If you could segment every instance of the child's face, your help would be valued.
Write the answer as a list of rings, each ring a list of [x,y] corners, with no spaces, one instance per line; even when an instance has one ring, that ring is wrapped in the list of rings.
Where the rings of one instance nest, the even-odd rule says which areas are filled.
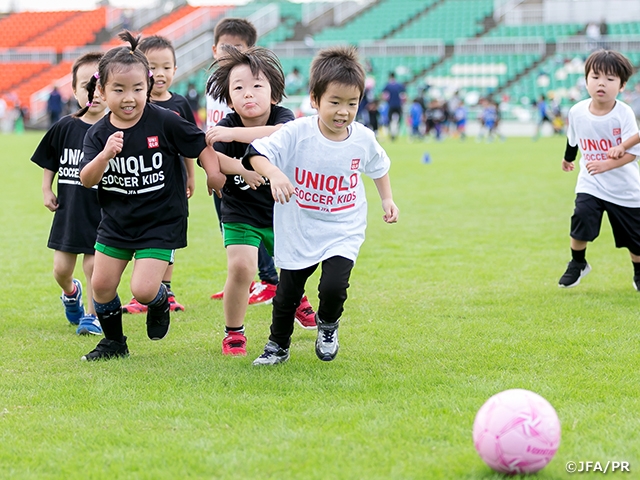
[[[84,64],[79,67],[76,74],[76,87],[73,92],[81,108],[85,107],[88,101],[88,96],[87,85],[98,68],[98,63],[92,63],[90,64]],[[100,96],[94,91],[94,97],[92,100],[92,104],[87,113],[89,115],[93,115],[100,116],[106,108],[106,106],[101,100]]]
[[[622,85],[619,77],[614,75],[609,75],[591,70],[587,76],[586,83],[587,90],[591,98],[595,101],[601,104],[605,104],[615,102],[616,97],[621,91],[624,85]]]
[[[319,127],[322,134],[330,140],[337,141],[345,140],[349,134],[347,127],[354,121],[358,108],[361,91],[357,87],[344,85],[336,83],[330,83],[320,99],[311,98],[311,104],[313,108],[317,109],[319,118]]]
[[[242,52],[248,49],[249,47],[244,39],[239,36],[226,34],[224,34],[219,37],[218,42],[212,47],[213,55],[213,59],[218,59],[227,54],[222,46],[228,45],[236,47],[240,51]]]
[[[172,83],[176,68],[172,51],[166,48],[164,49],[158,49],[147,51],[146,56],[149,62],[151,72],[153,73],[154,83],[152,90],[152,98],[165,99],[169,97],[169,89]]]
[[[231,101],[229,105],[242,119],[245,126],[265,125],[269,117],[272,103],[271,96],[271,86],[268,80],[261,71],[255,78],[248,65],[239,65],[232,69],[229,76],[229,95]]]
[[[109,73],[107,84],[98,86],[101,98],[109,108],[112,114],[111,120],[112,124],[118,128],[128,128],[136,124],[143,114],[147,99],[148,83],[148,72],[141,63],[130,67],[115,68]]]

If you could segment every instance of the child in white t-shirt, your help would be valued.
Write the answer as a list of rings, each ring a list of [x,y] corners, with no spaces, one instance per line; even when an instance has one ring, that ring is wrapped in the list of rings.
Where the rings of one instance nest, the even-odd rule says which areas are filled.
[[[356,50],[351,47],[336,47],[321,51],[312,62],[310,74],[310,93],[312,105],[318,111],[317,115],[288,122],[271,136],[253,141],[242,162],[269,179],[275,203],[274,211],[275,257],[277,267],[281,268],[279,285],[273,303],[271,334],[263,354],[254,361],[254,365],[273,365],[288,360],[295,313],[309,276],[322,264],[322,272],[318,289],[320,302],[316,317],[318,332],[315,348],[317,356],[324,361],[332,361],[338,353],[338,328],[347,294],[350,274],[365,236],[367,209],[365,192],[361,177],[362,173],[373,178],[381,198],[385,223],[395,223],[398,218],[398,209],[393,200],[389,177],[390,159],[378,143],[373,132],[354,120],[364,89],[365,72],[358,61]]]
[[[570,109],[567,147],[562,164],[563,171],[572,171],[579,147],[581,153],[580,170],[576,187],[575,209],[571,221],[571,244],[572,258],[559,282],[559,287],[568,288],[576,286],[591,269],[585,258],[587,243],[593,241],[599,234],[603,213],[607,212],[614,236],[616,247],[629,249],[634,269],[634,287],[640,291],[640,174],[635,159],[640,153],[640,148],[634,148],[615,159],[607,157],[609,150],[626,138],[638,135],[638,129],[632,109],[616,98],[623,89],[633,70],[628,60],[618,52],[600,50],[591,54],[585,64],[586,86],[591,98],[578,103]]]

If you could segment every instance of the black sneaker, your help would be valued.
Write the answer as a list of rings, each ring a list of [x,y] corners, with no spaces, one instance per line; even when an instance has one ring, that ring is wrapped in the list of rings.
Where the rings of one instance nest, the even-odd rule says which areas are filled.
[[[582,263],[571,260],[568,264],[567,269],[559,281],[558,286],[562,288],[570,288],[576,286],[580,283],[581,278],[588,274],[591,270],[590,265],[586,262]]]
[[[107,360],[108,359],[120,357],[128,357],[129,353],[128,348],[126,343],[127,337],[123,335],[123,342],[118,342],[104,338],[97,344],[96,348],[87,354],[81,357],[81,360],[86,361],[94,361],[103,359]]]
[[[634,275],[633,280],[633,285],[636,291],[640,292],[640,275]]]
[[[169,330],[170,322],[170,306],[168,301],[166,301],[159,307],[149,307],[147,313],[147,317],[146,321],[148,337],[152,340],[161,340],[166,336]]]
[[[327,361],[331,361],[336,357],[339,348],[338,337],[339,320],[333,323],[325,323],[316,315],[317,330],[318,329],[315,347],[316,354],[320,360]]]
[[[285,362],[290,358],[289,349],[283,349],[276,343],[270,340],[266,345],[263,353],[259,357],[254,360],[252,364],[255,366],[270,365],[274,365]]]

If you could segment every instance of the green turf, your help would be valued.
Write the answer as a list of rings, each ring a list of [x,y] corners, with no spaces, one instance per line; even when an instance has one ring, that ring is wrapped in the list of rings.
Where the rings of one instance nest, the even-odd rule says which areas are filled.
[[[391,178],[401,217],[398,225],[385,225],[373,183],[367,180],[370,202],[367,238],[354,271],[340,334],[341,351],[334,363],[319,362],[314,353],[315,333],[295,328],[290,362],[275,368],[253,368],[250,363],[261,351],[268,334],[270,307],[251,307],[247,314],[248,358],[222,358],[220,351],[223,326],[222,304],[208,299],[225,281],[225,259],[211,198],[207,197],[201,171],[190,214],[189,248],[178,252],[173,287],[187,311],[173,315],[170,335],[161,342],[148,341],[142,316],[124,317],[131,355],[128,359],[88,364],[78,359],[95,346],[96,338],[77,337],[64,318],[52,271],[52,252],[45,247],[52,215],[41,205],[41,170],[28,161],[41,135],[0,136],[3,186],[0,192],[0,272],[4,281],[0,309],[0,479],[179,479],[183,478],[258,479],[498,479],[475,453],[470,433],[475,413],[489,396],[507,388],[526,388],[541,394],[555,406],[562,424],[562,441],[556,457],[536,478],[569,478],[564,465],[569,461],[630,461],[631,474],[609,474],[608,478],[638,478],[640,467],[640,413],[638,308],[640,297],[632,288],[632,269],[627,251],[615,250],[608,224],[587,253],[593,270],[577,289],[561,290],[556,286],[569,258],[568,232],[576,174],[560,171],[565,139],[514,139],[492,144],[448,140],[442,143],[383,143],[393,161]],[[316,274],[307,287],[312,304],[317,305]],[[120,287],[120,297],[128,301],[128,269]],[[431,153],[432,164],[422,164],[423,153]],[[599,473],[578,478],[602,478]]]

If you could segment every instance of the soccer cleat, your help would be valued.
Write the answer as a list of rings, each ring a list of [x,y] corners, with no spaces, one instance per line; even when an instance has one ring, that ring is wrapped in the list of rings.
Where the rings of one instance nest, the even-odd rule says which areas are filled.
[[[582,263],[571,260],[568,264],[568,266],[565,272],[561,278],[560,278],[558,286],[562,288],[570,288],[576,286],[580,283],[581,278],[587,275],[591,270],[590,265],[586,262]]]
[[[185,307],[181,304],[176,301],[174,293],[170,291],[166,294],[168,294],[168,299],[170,307],[170,311],[185,311]]]
[[[290,354],[288,348],[286,349],[281,348],[278,344],[270,340],[266,345],[262,354],[251,363],[255,366],[274,365],[286,362],[289,358]]]
[[[332,323],[323,322],[316,314],[316,320],[318,332],[315,347],[316,354],[320,360],[327,361],[332,361],[336,357],[339,348],[338,337],[339,320]]]
[[[248,301],[248,305],[270,304],[275,296],[277,287],[277,285],[271,284],[263,281],[259,283],[256,283],[253,289],[250,293]]]
[[[230,356],[246,356],[247,352],[246,349],[246,345],[247,341],[246,337],[243,333],[231,331],[227,333],[222,342],[222,354]]]
[[[213,300],[223,300],[224,290],[223,290],[216,293],[212,294],[210,298]]]
[[[125,357],[129,356],[128,348],[126,343],[127,337],[123,336],[123,342],[118,342],[104,338],[97,344],[96,348],[87,354],[81,357],[81,360],[88,361],[92,361],[104,359],[109,359],[119,357]]]
[[[306,295],[302,297],[300,304],[296,310],[295,315],[295,319],[299,325],[303,328],[308,329],[316,329],[316,324],[315,313],[311,305],[308,300]]]
[[[148,308],[147,306],[140,303],[133,297],[130,302],[122,307],[123,313],[134,314],[138,314],[147,312]]]
[[[640,275],[634,275],[633,280],[633,285],[635,289],[635,290],[640,292]]]
[[[170,307],[168,302],[166,302],[157,308],[149,308],[147,312],[147,317],[146,321],[148,337],[152,340],[161,340],[167,335],[170,325]]]
[[[85,314],[80,320],[79,325],[76,331],[77,335],[102,335],[103,333],[100,323],[96,316],[92,314]]]
[[[75,293],[69,297],[62,291],[61,299],[65,309],[65,316],[70,323],[74,325],[78,325],[81,318],[85,315],[82,298],[82,286],[79,280],[73,278],[73,283],[75,287]]]

